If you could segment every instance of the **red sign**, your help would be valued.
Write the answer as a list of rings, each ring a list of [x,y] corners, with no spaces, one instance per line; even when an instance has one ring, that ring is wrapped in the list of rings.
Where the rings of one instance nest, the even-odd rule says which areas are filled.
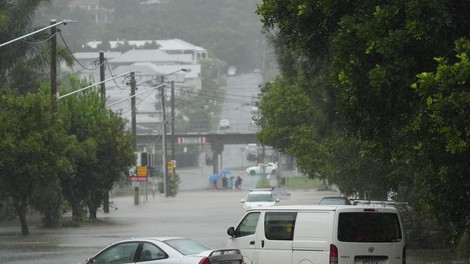
[[[145,176],[146,177],[136,176],[129,176],[128,179],[128,181],[137,182],[145,182],[147,181],[147,177]]]

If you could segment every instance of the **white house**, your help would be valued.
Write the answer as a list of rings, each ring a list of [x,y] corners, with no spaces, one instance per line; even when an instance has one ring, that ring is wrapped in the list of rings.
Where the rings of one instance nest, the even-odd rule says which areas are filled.
[[[162,111],[161,106],[161,96],[159,88],[163,81],[165,85],[165,96],[168,101],[171,97],[171,82],[175,83],[174,90],[176,99],[187,91],[194,94],[202,89],[200,60],[207,57],[206,50],[179,39],[153,41],[149,40],[128,41],[128,44],[137,47],[142,47],[147,43],[155,42],[159,44],[159,49],[133,49],[123,53],[104,51],[105,63],[105,79],[108,80],[105,85],[106,89],[107,104],[113,111],[121,113],[123,117],[129,120],[128,126],[130,126],[132,116],[130,95],[131,91],[130,84],[130,72],[134,73],[136,84],[136,121],[138,134],[161,134]],[[99,52],[79,52],[73,54],[79,63],[73,67],[72,71],[93,83],[100,82],[100,75]],[[95,49],[101,42],[93,41],[85,44]],[[111,41],[111,48],[124,44],[124,41]],[[165,106],[170,107],[169,103]]]

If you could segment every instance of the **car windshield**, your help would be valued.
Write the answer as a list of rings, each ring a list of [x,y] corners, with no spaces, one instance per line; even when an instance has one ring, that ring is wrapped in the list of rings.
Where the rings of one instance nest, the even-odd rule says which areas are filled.
[[[173,240],[169,240],[163,241],[167,244],[179,252],[184,255],[191,255],[198,254],[204,251],[211,250],[213,250],[211,248],[205,245],[195,241],[188,239],[171,239]]]
[[[250,193],[247,198],[247,202],[270,202],[274,201],[272,194],[268,193]]]

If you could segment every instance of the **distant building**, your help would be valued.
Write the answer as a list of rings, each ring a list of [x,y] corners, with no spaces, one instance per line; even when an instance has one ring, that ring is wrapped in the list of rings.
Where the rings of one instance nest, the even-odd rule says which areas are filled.
[[[160,49],[133,49],[126,52],[104,52],[105,61],[105,79],[111,79],[116,76],[124,75],[105,84],[108,107],[115,112],[120,112],[128,121],[129,130],[131,119],[131,107],[129,77],[128,72],[134,72],[136,80],[136,111],[137,134],[161,134],[162,119],[161,98],[158,88],[164,80],[165,86],[165,96],[169,102],[171,95],[171,81],[175,86],[174,90],[176,99],[189,94],[197,94],[202,88],[200,58],[207,58],[207,50],[178,39],[156,41],[159,45]],[[73,53],[78,63],[73,67],[72,71],[93,84],[100,81],[99,51],[95,52],[83,52]],[[129,45],[134,45],[141,48],[147,43],[153,41],[129,41]],[[95,49],[101,42],[94,41],[85,44]],[[119,41],[112,41],[110,47],[114,47],[125,42]],[[169,103],[165,106],[170,107]]]
[[[76,9],[80,9],[84,11],[90,18],[96,24],[104,24],[109,23],[113,20],[114,14],[114,9],[107,9],[100,5],[100,0],[73,0],[68,4],[68,8],[72,11]]]
[[[140,49],[136,50],[130,50],[119,55],[109,60],[110,65],[129,65],[140,62],[149,62],[160,65],[176,65],[193,64],[194,62],[190,54],[169,54],[163,50],[157,49]]]
[[[134,46],[137,48],[144,47],[146,43],[150,44],[154,42],[160,47],[158,49],[167,53],[167,54],[180,55],[190,55],[192,59],[192,63],[200,63],[201,59],[208,59],[208,53],[206,49],[199,47],[180,39],[169,39],[167,40],[128,40],[130,41],[121,40],[109,41],[111,49],[116,49],[120,45],[125,45],[126,43],[130,46]],[[84,44],[87,46],[96,50],[103,41],[91,41]]]

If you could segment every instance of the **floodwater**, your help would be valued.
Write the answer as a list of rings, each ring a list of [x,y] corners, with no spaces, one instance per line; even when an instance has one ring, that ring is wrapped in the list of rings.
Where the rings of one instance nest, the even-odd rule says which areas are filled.
[[[110,243],[131,237],[140,236],[187,236],[204,243],[215,248],[225,248],[227,238],[226,231],[228,227],[236,225],[238,221],[244,212],[240,200],[245,197],[247,191],[207,190],[200,191],[182,191],[175,197],[166,198],[160,195],[154,197],[150,194],[146,196],[142,196],[138,205],[134,205],[134,196],[116,197],[111,198],[118,209],[105,214],[100,210],[98,214],[99,221],[92,223],[84,223],[79,227],[74,227],[46,230],[39,227],[38,221],[30,221],[31,236],[22,237],[18,221],[0,223],[0,263],[17,264],[75,264],[80,263]],[[422,264],[427,263],[470,263],[452,260],[452,254],[448,252],[426,251],[416,251],[408,250],[408,263]],[[283,204],[315,204],[324,196],[338,195],[336,192],[328,191],[302,190],[289,190],[292,194],[292,199],[279,202]]]

